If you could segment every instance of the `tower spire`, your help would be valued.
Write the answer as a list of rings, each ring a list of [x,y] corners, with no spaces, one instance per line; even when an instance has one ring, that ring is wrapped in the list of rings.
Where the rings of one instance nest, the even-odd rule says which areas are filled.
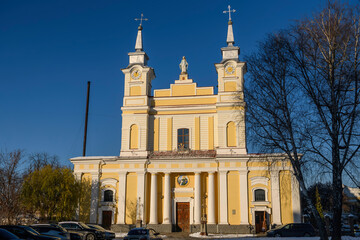
[[[229,15],[228,27],[227,38],[227,45],[229,46],[233,46],[234,44],[234,37],[232,24],[231,15],[232,11],[233,13],[237,11],[235,9],[231,9],[231,7],[232,6],[228,5],[228,9],[227,11],[223,11],[224,14],[228,13]]]
[[[231,9],[231,7],[232,6],[228,5],[228,10],[222,12],[229,15],[228,27],[227,36],[226,43],[227,41],[227,46],[223,48],[221,48],[222,56],[222,62],[224,62],[231,59],[237,61],[239,61],[240,48],[236,46],[234,46],[235,40],[234,42],[233,25],[232,27],[231,13],[233,13],[237,11],[235,9]]]
[[[128,54],[129,56],[129,66],[127,67],[131,67],[133,65],[138,64],[143,66],[147,66],[147,62],[149,59],[149,58],[145,52],[143,50],[142,30],[143,29],[142,24],[143,21],[147,21],[148,19],[143,17],[145,16],[141,12],[141,17],[139,18],[135,18],[135,21],[140,21],[140,23],[138,27],[138,31],[135,46],[135,51]]]
[[[147,18],[143,18],[143,13],[141,13],[141,18],[135,18],[135,21],[140,21],[139,28],[138,26],[138,31],[136,40],[135,49],[137,51],[143,51],[143,47],[142,34],[142,21],[146,21],[148,20]]]

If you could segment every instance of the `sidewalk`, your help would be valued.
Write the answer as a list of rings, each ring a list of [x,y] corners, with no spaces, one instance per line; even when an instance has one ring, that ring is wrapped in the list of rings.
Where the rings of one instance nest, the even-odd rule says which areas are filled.
[[[247,234],[210,234],[207,236],[203,236],[198,233],[175,232],[171,232],[173,233],[165,233],[161,234],[157,237],[159,237],[162,239],[169,239],[173,240],[180,239],[193,239],[191,240],[200,239],[229,239],[249,237],[260,237],[259,235]],[[126,233],[116,233],[116,239],[123,239],[124,236],[126,236]]]

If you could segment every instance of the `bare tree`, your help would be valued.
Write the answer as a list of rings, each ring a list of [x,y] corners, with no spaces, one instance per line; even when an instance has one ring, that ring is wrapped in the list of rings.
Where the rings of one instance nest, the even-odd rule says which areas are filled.
[[[20,191],[22,183],[22,176],[19,170],[22,160],[22,156],[23,154],[21,150],[15,150],[11,152],[0,152],[0,215],[4,218],[1,220],[8,224],[14,224],[18,223],[19,219],[18,218],[22,211],[20,200]]]
[[[317,156],[325,167],[331,171],[332,177],[333,199],[333,239],[341,239],[341,219],[342,211],[343,173],[348,165],[354,164],[360,148],[360,113],[359,58],[360,25],[358,12],[349,7],[336,2],[330,2],[326,8],[312,19],[303,21],[295,28],[291,37],[293,48],[291,54],[296,69],[298,83],[305,92],[314,110],[314,116],[319,130],[317,135],[309,133],[308,137],[311,143],[310,151]]]
[[[304,169],[307,164],[307,158],[301,155],[306,151],[307,139],[303,133],[309,126],[307,119],[309,119],[306,109],[306,105],[299,92],[301,91],[297,85],[291,67],[291,60],[288,55],[287,50],[288,40],[283,32],[275,35],[269,35],[265,41],[259,45],[258,52],[246,58],[248,65],[248,70],[250,77],[245,89],[245,94],[248,108],[247,109],[249,128],[252,138],[258,140],[266,150],[285,153],[292,163],[294,175],[298,181],[308,205],[317,222],[320,233],[322,239],[327,239],[327,235],[324,224],[312,201],[307,189],[304,174]]]
[[[33,153],[29,155],[29,160],[30,164],[28,170],[28,172],[31,172],[39,170],[44,167],[44,166],[49,165],[54,168],[59,168],[60,166],[58,156],[54,155],[51,155],[45,152],[41,152],[43,153]]]
[[[295,176],[298,180],[307,202],[311,209],[320,230],[321,239],[327,239],[326,233],[323,222],[310,200],[307,191],[305,173],[307,167],[329,173],[332,179],[333,197],[333,239],[341,239],[342,189],[343,172],[357,166],[355,158],[359,155],[360,141],[360,111],[359,102],[360,90],[358,73],[359,69],[359,14],[350,7],[334,2],[329,2],[325,9],[310,19],[303,20],[289,29],[269,36],[259,47],[258,52],[248,57],[248,61],[250,80],[246,87],[249,121],[253,135],[262,139],[264,146],[272,151],[285,152],[288,156],[292,164]]]

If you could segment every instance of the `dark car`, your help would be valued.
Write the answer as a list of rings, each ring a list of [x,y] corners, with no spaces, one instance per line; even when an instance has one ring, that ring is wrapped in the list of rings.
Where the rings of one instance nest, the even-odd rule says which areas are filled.
[[[288,224],[272,229],[267,231],[267,237],[306,237],[315,236],[316,234],[314,229],[312,225],[307,223],[290,223],[292,224]]]
[[[107,230],[99,225],[95,224],[85,224],[91,228],[96,229],[99,231],[101,231],[103,234],[104,239],[107,240],[111,240],[115,238],[115,233],[109,230]]]
[[[84,235],[84,240],[100,240],[104,239],[102,232],[95,229],[91,228],[85,224],[81,222],[71,221],[68,221],[64,222],[59,222],[58,224],[62,227],[69,231],[76,232]]]
[[[68,231],[64,228],[56,224],[35,224],[30,226],[31,227],[41,234],[49,235],[58,237],[63,240],[63,239],[70,240],[81,240],[83,239],[82,234],[69,231]]]
[[[124,240],[158,240],[162,238],[156,237],[160,234],[153,229],[139,228],[134,228],[128,232],[127,236],[124,237]]]
[[[26,226],[16,225],[1,225],[0,228],[4,229],[12,233],[18,237],[22,239],[41,240],[60,240],[60,238],[49,236],[42,235],[30,227]]]
[[[3,240],[14,240],[21,239],[17,237],[17,236],[10,232],[4,229],[0,229],[0,239]]]

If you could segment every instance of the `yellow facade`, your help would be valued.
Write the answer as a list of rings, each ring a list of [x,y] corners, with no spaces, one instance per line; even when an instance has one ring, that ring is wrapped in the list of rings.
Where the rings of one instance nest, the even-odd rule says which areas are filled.
[[[169,83],[169,88],[154,90],[152,95],[151,83],[155,78],[155,70],[147,65],[148,58],[141,45],[137,43],[136,51],[129,53],[129,66],[121,70],[124,74],[124,99],[122,109],[122,125],[121,148],[119,156],[81,157],[70,159],[74,165],[74,173],[81,179],[88,180],[92,183],[90,204],[91,208],[89,221],[96,223],[110,222],[116,226],[131,225],[141,222],[152,228],[167,231],[177,229],[198,231],[202,219],[206,218],[210,231],[249,233],[252,225],[254,232],[263,232],[274,224],[280,225],[300,221],[300,213],[299,188],[286,155],[280,154],[248,154],[246,140],[245,106],[243,88],[246,63],[239,60],[239,48],[233,45],[229,39],[227,47],[221,49],[223,60],[215,64],[218,80],[215,94],[213,86],[198,86],[189,76],[187,69],[188,64],[185,57],[181,61],[179,78]],[[141,27],[137,33],[141,35]]]
[[[135,173],[130,173],[127,175],[126,184],[126,209],[125,214],[126,218],[125,223],[128,224],[135,224],[136,220],[137,208],[138,201],[137,194],[137,174]]]

